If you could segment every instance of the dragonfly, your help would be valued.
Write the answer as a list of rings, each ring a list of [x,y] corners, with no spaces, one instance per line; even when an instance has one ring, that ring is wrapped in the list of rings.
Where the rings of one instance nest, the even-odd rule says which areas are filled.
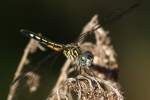
[[[78,44],[80,42],[89,34],[90,34],[94,31],[98,29],[99,27],[97,26],[96,28],[88,32],[81,34],[76,42],[68,44],[63,44],[54,42],[44,36],[42,36],[42,34],[37,33],[30,31],[26,29],[21,29],[20,32],[27,37],[31,39],[34,39],[38,41],[42,44],[48,47],[48,48],[60,53],[63,52],[63,54],[64,54],[66,58],[71,60],[75,66],[75,67],[73,68],[75,72],[76,71],[80,74],[81,74],[81,70],[84,68],[90,69],[89,68],[92,64],[93,63],[94,55],[93,56],[92,52],[88,51],[83,51]],[[37,64],[38,67],[37,67],[31,70],[33,71],[38,70],[40,66],[40,64],[49,58],[50,57],[55,55],[53,53],[52,55],[48,55],[48,56],[38,63]],[[27,76],[28,71],[24,73],[13,81],[11,84],[13,84]]]
[[[91,66],[91,65],[93,61],[93,57],[94,57],[92,53],[89,51],[85,51],[83,52],[78,44],[78,43],[63,44],[57,43],[54,42],[45,37],[40,34],[24,29],[21,29],[20,32],[24,34],[26,36],[30,38],[32,38],[38,41],[42,44],[43,44],[49,48],[57,52],[63,52],[63,53],[65,56],[67,58],[73,61],[74,61],[75,65],[80,66],[84,66],[88,67]],[[85,36],[89,33],[83,33],[85,34],[81,35],[80,39],[84,37],[82,36]]]

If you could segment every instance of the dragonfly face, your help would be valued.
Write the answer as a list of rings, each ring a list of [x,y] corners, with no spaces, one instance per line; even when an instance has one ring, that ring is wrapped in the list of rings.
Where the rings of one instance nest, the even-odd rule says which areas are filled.
[[[92,53],[90,51],[86,51],[79,56],[78,57],[77,61],[76,59],[76,64],[80,66],[87,66],[87,67],[91,66],[91,65],[93,61],[93,57],[94,57]]]

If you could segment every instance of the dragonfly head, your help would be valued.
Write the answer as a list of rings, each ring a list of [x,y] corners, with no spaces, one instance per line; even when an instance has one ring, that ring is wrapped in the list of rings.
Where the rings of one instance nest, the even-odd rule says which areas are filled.
[[[77,64],[81,66],[87,66],[87,67],[91,66],[91,65],[93,61],[93,55],[90,51],[86,51],[82,53],[79,57],[77,61]]]

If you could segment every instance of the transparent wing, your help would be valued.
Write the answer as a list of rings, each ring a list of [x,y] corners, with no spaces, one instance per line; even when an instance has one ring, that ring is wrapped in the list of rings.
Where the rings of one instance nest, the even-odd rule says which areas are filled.
[[[50,70],[53,69],[55,63],[57,59],[57,57],[59,57],[61,53],[58,53],[58,54],[53,51],[53,52],[48,49],[47,50],[43,52],[44,51],[37,50],[34,54],[29,53],[28,57],[29,63],[23,66],[23,68],[20,74],[10,85],[10,94],[13,96],[11,97],[8,96],[8,98],[14,98],[8,100],[19,100],[23,98],[27,97],[26,100],[30,100],[32,98],[31,96],[33,92],[37,93],[40,89],[40,91],[44,92],[47,88],[47,84],[49,80],[49,77],[50,79],[52,75],[53,74],[48,72],[54,72]],[[43,86],[44,87],[46,87],[43,91],[41,88],[42,87],[43,90]],[[11,93],[15,93],[15,95],[13,94]],[[26,96],[27,94],[28,96],[28,97]],[[48,75],[50,74],[50,76]]]
[[[123,10],[119,9],[116,10],[110,14],[106,15],[106,17],[102,18],[102,22],[104,23],[102,23],[103,25],[108,24],[115,22],[115,21],[120,19],[121,18],[125,15],[129,13],[139,6],[140,4],[140,2],[135,2],[135,3]],[[91,34],[99,28],[102,27],[98,25],[98,26],[92,28],[88,31],[84,33],[82,33],[80,34],[78,39],[77,39],[76,43],[80,43],[79,44],[83,42],[87,37],[87,36]]]
[[[101,26],[98,25],[94,27],[90,30],[84,33],[81,33],[78,38],[76,42],[76,43],[81,44],[86,38],[87,40],[88,35],[90,35],[94,33],[97,29],[101,27]]]
[[[27,65],[26,66],[24,70],[23,71],[22,75],[21,75],[12,82],[11,85],[12,85],[18,81],[22,80],[27,77],[30,72],[36,72],[40,71],[40,68],[43,67],[44,67],[44,63],[47,63],[48,61],[49,66],[53,66],[53,65],[55,62],[57,58],[58,56],[59,58],[60,52],[59,54],[57,53],[52,52],[50,53],[51,52],[47,52],[51,54],[44,53],[47,55],[41,57],[40,56],[45,54],[41,54],[44,52],[41,53],[37,52],[36,54],[32,55],[30,55],[30,63]]]

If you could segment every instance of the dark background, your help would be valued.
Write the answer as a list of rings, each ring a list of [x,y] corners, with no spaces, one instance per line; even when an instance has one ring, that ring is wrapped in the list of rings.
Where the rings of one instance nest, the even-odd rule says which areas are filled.
[[[67,43],[74,41],[80,32],[82,28],[90,19],[94,14],[99,14],[100,20],[110,15],[115,11],[122,11],[124,10],[136,2],[135,0],[5,0],[1,0],[0,3],[0,100],[6,100],[10,83],[12,79],[18,63],[20,59],[23,52],[24,48],[27,43],[28,39],[24,37],[19,33],[19,29],[23,28],[31,30],[37,32],[48,33],[50,39],[58,42]],[[140,6],[131,12],[125,15],[120,19],[112,23],[102,24],[106,30],[110,31],[110,35],[112,39],[113,44],[118,54],[118,60],[120,67],[120,81],[123,87],[124,92],[127,100],[146,100],[150,99],[149,91],[150,89],[150,78],[149,80],[150,72],[150,63],[149,59],[150,55],[150,28],[149,30],[150,14],[149,12],[150,8],[150,0],[141,0]],[[42,100],[46,95],[42,96],[42,94],[35,100]],[[52,73],[48,73],[55,76],[56,71],[58,73],[59,71],[55,69]],[[103,23],[103,20],[99,21]]]

